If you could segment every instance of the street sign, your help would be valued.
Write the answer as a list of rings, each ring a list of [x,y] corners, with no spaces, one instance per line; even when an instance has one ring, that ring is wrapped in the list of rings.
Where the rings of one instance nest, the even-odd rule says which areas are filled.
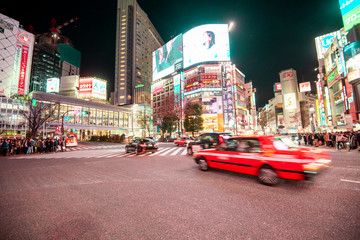
[[[70,117],[69,116],[65,116],[64,119],[65,123],[66,122],[70,121]]]

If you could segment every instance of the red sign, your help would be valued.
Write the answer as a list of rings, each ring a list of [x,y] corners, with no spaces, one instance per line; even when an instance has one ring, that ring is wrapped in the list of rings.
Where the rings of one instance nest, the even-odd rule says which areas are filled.
[[[286,71],[288,72],[284,72],[283,75],[283,79],[291,79],[293,76],[293,72],[291,71]]]
[[[218,77],[218,75],[214,74],[201,74],[201,79],[207,80],[208,79],[217,79]]]
[[[160,83],[156,83],[153,88],[153,95],[163,92],[163,82],[158,82]]]
[[[275,89],[276,93],[277,91],[281,91],[282,90],[281,83],[275,83]]]
[[[26,73],[27,63],[29,47],[25,46],[23,46],[22,51],[21,61],[20,68],[19,81],[18,90],[18,94],[24,95],[25,83]]]
[[[80,77],[79,82],[79,94],[80,98],[82,96],[91,96],[92,92],[92,80],[93,79],[89,78],[82,79]]]
[[[311,86],[310,82],[302,82],[304,83],[299,83],[299,86],[300,92],[307,92],[311,91]]]

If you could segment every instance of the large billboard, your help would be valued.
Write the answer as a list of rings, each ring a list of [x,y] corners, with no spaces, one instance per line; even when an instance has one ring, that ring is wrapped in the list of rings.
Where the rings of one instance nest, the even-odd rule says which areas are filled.
[[[339,0],[340,8],[342,16],[344,26],[344,30],[347,31],[351,29],[355,24],[359,24],[360,22],[360,0]]]
[[[106,100],[106,81],[101,80],[93,78],[80,78],[79,83],[79,97],[82,98],[95,98],[99,99]]]
[[[170,74],[177,70],[182,68],[183,54],[183,38],[182,34],[180,34],[152,53],[152,61],[153,81],[157,80]]]
[[[212,61],[230,61],[230,52],[229,41],[228,24],[209,24],[207,25],[202,25],[194,28],[190,30],[183,35],[183,47],[184,69],[190,66],[201,62]]]
[[[58,93],[59,91],[60,79],[58,78],[50,78],[48,79],[47,80],[47,85],[46,92],[51,93]]]
[[[320,59],[323,59],[326,52],[328,50],[335,38],[336,37],[338,37],[340,40],[340,31],[334,31],[336,32],[329,33],[315,38],[315,42],[317,54],[318,61]]]

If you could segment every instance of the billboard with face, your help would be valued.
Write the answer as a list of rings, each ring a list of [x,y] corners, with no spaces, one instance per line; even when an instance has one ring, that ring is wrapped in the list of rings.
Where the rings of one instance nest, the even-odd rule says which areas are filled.
[[[172,39],[164,45],[158,49],[154,51],[152,55],[152,59],[153,81],[157,80],[170,74],[177,70],[182,68],[183,54],[183,38],[182,33],[176,37]]]
[[[183,47],[184,69],[190,66],[201,62],[212,61],[230,61],[229,35],[228,30],[228,24],[209,24],[207,25],[202,25],[194,28],[190,30],[183,35]]]

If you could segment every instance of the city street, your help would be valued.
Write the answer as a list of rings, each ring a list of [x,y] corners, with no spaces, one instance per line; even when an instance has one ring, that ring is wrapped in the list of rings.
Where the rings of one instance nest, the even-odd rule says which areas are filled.
[[[159,152],[140,155],[124,152],[124,145],[97,145],[102,147],[88,148],[52,154],[28,155],[0,158],[0,239],[359,239],[360,233],[360,152],[329,150],[333,158],[333,164],[310,182],[282,181],[278,186],[270,187],[260,184],[255,177],[220,170],[200,171],[191,156],[186,155],[186,147],[177,147],[172,143],[159,143]]]

